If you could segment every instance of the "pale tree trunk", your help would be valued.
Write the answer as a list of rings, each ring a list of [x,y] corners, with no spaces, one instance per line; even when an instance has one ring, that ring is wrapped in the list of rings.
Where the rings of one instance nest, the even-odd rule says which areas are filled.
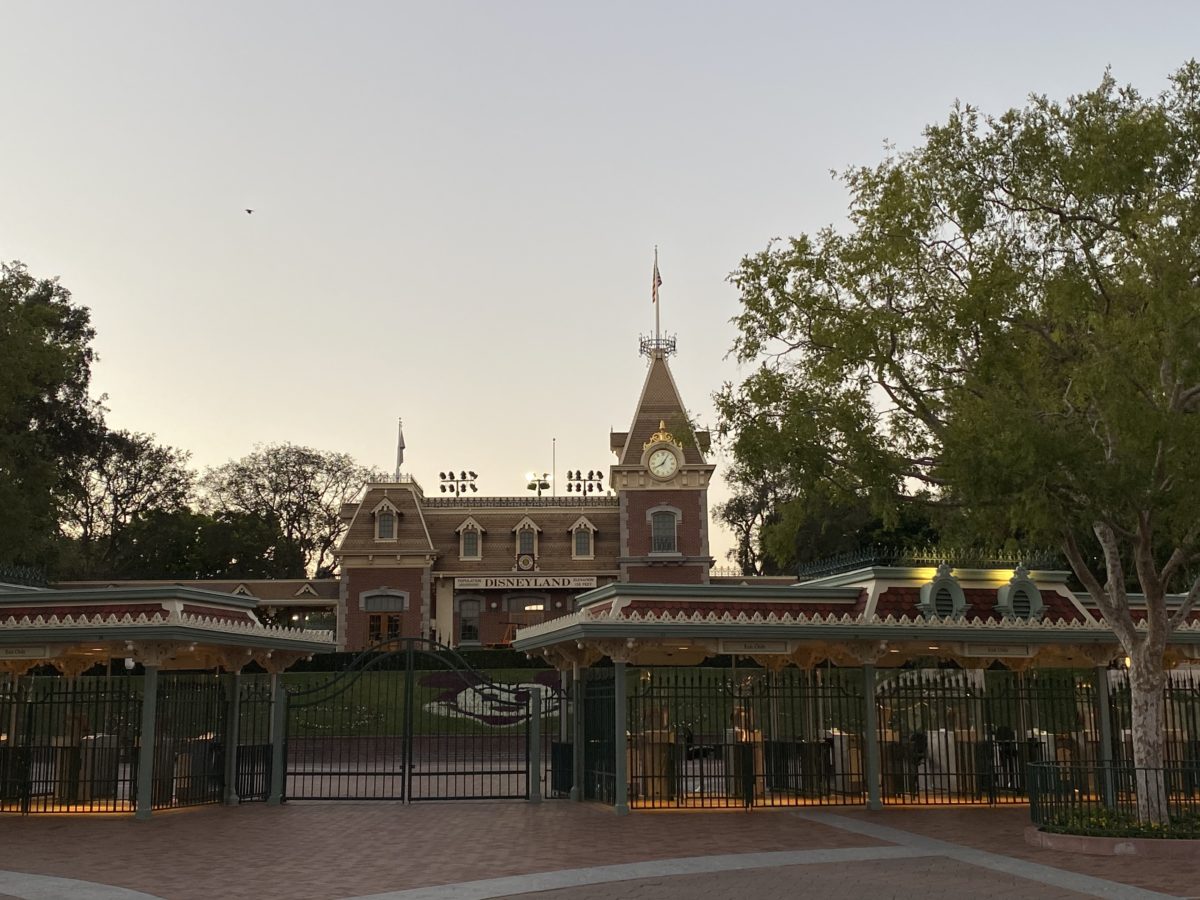
[[[1166,679],[1162,655],[1147,651],[1147,641],[1142,641],[1130,655],[1129,673],[1131,704],[1131,723],[1138,821],[1146,823],[1166,823],[1169,818],[1168,798],[1164,776],[1164,737],[1165,733],[1164,694]]]

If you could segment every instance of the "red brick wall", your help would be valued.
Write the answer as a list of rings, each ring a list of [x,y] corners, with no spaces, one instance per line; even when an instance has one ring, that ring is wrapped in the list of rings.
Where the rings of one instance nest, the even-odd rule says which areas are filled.
[[[348,574],[348,591],[346,603],[346,648],[351,651],[368,647],[368,616],[373,614],[384,615],[402,615],[401,636],[420,636],[423,580],[424,568],[366,568],[350,570]],[[381,588],[386,588],[409,592],[409,609],[402,613],[370,613],[361,609],[360,598],[361,593]]]
[[[628,571],[628,581],[634,583],[663,584],[702,584],[708,567],[700,564],[689,565],[665,565],[629,566]]]
[[[628,532],[627,555],[635,557],[650,554],[651,525],[647,519],[647,512],[654,507],[664,505],[680,509],[681,518],[677,528],[678,551],[685,556],[700,556],[703,552],[702,537],[705,526],[704,511],[704,491],[673,490],[669,491],[630,491],[626,493]]]

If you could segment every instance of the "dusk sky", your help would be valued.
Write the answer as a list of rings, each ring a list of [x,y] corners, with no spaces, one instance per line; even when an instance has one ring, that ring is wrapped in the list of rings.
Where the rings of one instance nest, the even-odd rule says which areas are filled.
[[[57,276],[91,312],[98,333],[94,391],[106,394],[110,426],[155,433],[162,442],[191,451],[198,469],[246,454],[255,444],[288,441],[344,452],[388,470],[394,465],[396,419],[404,418],[408,470],[433,494],[444,468],[476,470],[481,494],[526,495],[524,472],[551,469],[551,439],[557,438],[558,469],[609,467],[608,431],[627,429],[645,372],[636,341],[655,324],[649,296],[653,248],[659,246],[663,327],[680,341],[672,367],[685,401],[704,425],[714,425],[710,394],[739,371],[727,358],[738,297],[725,278],[743,256],[780,237],[844,222],[846,195],[829,170],[879,161],[885,141],[907,148],[959,98],[998,114],[1035,91],[1059,98],[1096,86],[1105,68],[1149,94],[1164,88],[1167,74],[1200,50],[1200,3],[844,3],[22,3],[0,2],[0,84],[4,84],[0,258],[23,260],[37,276]],[[717,529],[712,550],[722,564],[732,538]],[[709,501],[728,496],[719,482]]]

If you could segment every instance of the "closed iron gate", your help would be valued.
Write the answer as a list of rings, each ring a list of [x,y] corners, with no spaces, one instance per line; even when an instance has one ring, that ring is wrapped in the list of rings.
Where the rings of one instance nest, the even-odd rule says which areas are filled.
[[[454,650],[421,638],[391,640],[357,657],[343,673],[286,676],[286,798],[320,800],[372,799],[377,800],[523,799],[531,795],[531,775],[541,786],[549,782],[549,745],[555,734],[560,696],[552,672],[529,671],[529,678],[549,677],[541,681],[499,682],[473,669]],[[533,700],[535,686],[542,691],[542,710],[534,723]],[[531,758],[546,761],[531,773]],[[539,753],[531,754],[531,741],[539,740]]]

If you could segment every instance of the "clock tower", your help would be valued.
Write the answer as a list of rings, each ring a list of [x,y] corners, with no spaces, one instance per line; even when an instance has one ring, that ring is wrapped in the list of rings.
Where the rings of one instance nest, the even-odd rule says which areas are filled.
[[[611,434],[610,445],[618,460],[610,469],[610,486],[617,491],[620,515],[620,547],[618,563],[621,581],[646,583],[707,584],[713,560],[709,550],[707,491],[714,467],[705,460],[710,447],[709,433],[694,430],[666,361],[676,345],[672,338],[647,338],[642,340],[642,351],[651,361],[629,431]]]

